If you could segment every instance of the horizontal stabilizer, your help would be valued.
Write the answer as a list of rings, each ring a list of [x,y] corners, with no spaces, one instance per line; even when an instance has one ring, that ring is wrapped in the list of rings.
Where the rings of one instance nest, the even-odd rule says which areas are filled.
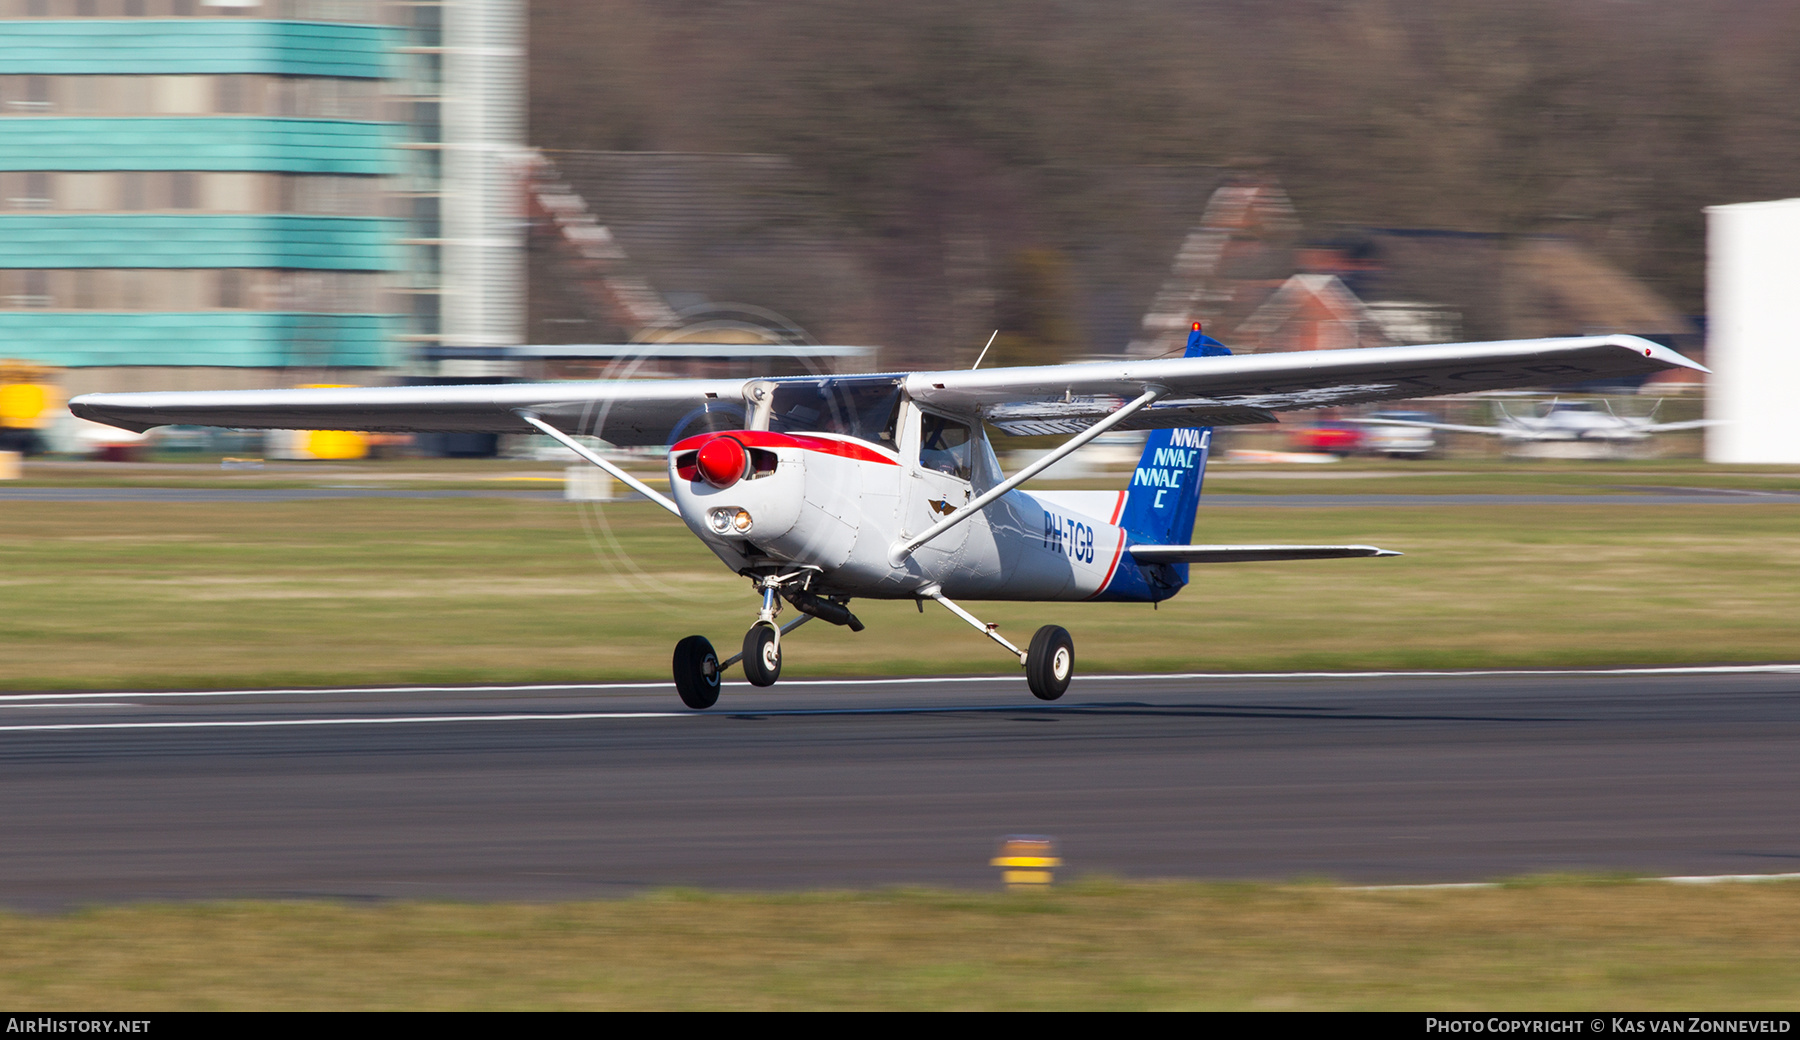
[[[1398,552],[1364,545],[1135,545],[1127,549],[1134,558],[1143,563],[1228,563],[1399,556]]]

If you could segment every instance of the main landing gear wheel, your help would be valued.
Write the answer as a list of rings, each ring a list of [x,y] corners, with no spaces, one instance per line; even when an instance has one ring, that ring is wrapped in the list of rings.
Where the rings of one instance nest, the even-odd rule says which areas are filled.
[[[781,669],[781,654],[777,631],[773,625],[759,623],[748,631],[744,640],[742,661],[746,676],[754,686],[767,687],[773,685],[779,677]]]
[[[1059,699],[1068,688],[1073,676],[1074,665],[1073,642],[1069,633],[1059,626],[1045,625],[1036,632],[1027,651],[1026,673],[1030,690],[1039,699],[1049,701]]]
[[[721,679],[719,661],[712,644],[703,636],[694,635],[685,638],[676,645],[673,657],[673,675],[681,700],[690,709],[703,710],[712,707],[718,700]]]

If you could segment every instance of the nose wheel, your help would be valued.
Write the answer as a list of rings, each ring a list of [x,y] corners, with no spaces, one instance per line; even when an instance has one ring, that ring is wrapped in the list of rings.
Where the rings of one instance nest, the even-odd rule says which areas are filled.
[[[773,623],[758,623],[746,633],[743,644],[742,661],[747,679],[755,686],[766,687],[773,685],[778,679],[781,671],[782,657],[778,631]]]

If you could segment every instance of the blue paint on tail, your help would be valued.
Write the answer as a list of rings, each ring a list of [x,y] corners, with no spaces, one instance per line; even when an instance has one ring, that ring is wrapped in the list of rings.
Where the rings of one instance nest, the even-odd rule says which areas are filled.
[[[1178,545],[1191,543],[1213,429],[1203,427],[1154,430],[1149,433],[1143,455],[1135,469],[1119,521],[1132,544]],[[1105,592],[1123,598],[1161,600],[1175,594],[1188,580],[1188,563],[1139,566],[1123,562]],[[1196,327],[1190,334],[1183,357],[1230,356],[1231,351]]]

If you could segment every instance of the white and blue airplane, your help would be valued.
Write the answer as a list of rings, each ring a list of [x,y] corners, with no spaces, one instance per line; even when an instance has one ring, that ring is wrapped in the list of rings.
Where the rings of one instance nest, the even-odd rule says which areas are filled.
[[[1187,585],[1189,564],[1391,556],[1398,554],[1368,545],[1191,545],[1213,426],[1275,422],[1274,412],[1644,374],[1677,367],[1705,370],[1663,346],[1624,335],[1234,356],[1194,324],[1183,357],[1047,366],[843,376],[566,382],[501,385],[88,394],[69,402],[74,415],[134,431],[172,423],[247,429],[351,429],[381,432],[543,432],[675,515],[729,568],[751,581],[759,609],[738,653],[722,660],[705,636],[691,635],[675,645],[672,673],[683,703],[696,710],[716,704],[722,672],[740,661],[753,685],[771,686],[781,674],[784,636],[812,617],[862,630],[848,603],[858,598],[933,600],[1015,655],[1035,696],[1052,701],[1066,692],[1074,673],[1074,642],[1064,628],[1047,624],[1021,649],[957,602],[987,600],[1160,602]],[[1111,429],[1153,431],[1126,491],[1025,491],[1019,485]],[[663,495],[573,438],[583,433],[621,445],[668,445],[669,495]],[[987,425],[1015,435],[1072,435],[1061,447],[1008,476],[987,441]],[[780,625],[784,601],[800,616]]]

